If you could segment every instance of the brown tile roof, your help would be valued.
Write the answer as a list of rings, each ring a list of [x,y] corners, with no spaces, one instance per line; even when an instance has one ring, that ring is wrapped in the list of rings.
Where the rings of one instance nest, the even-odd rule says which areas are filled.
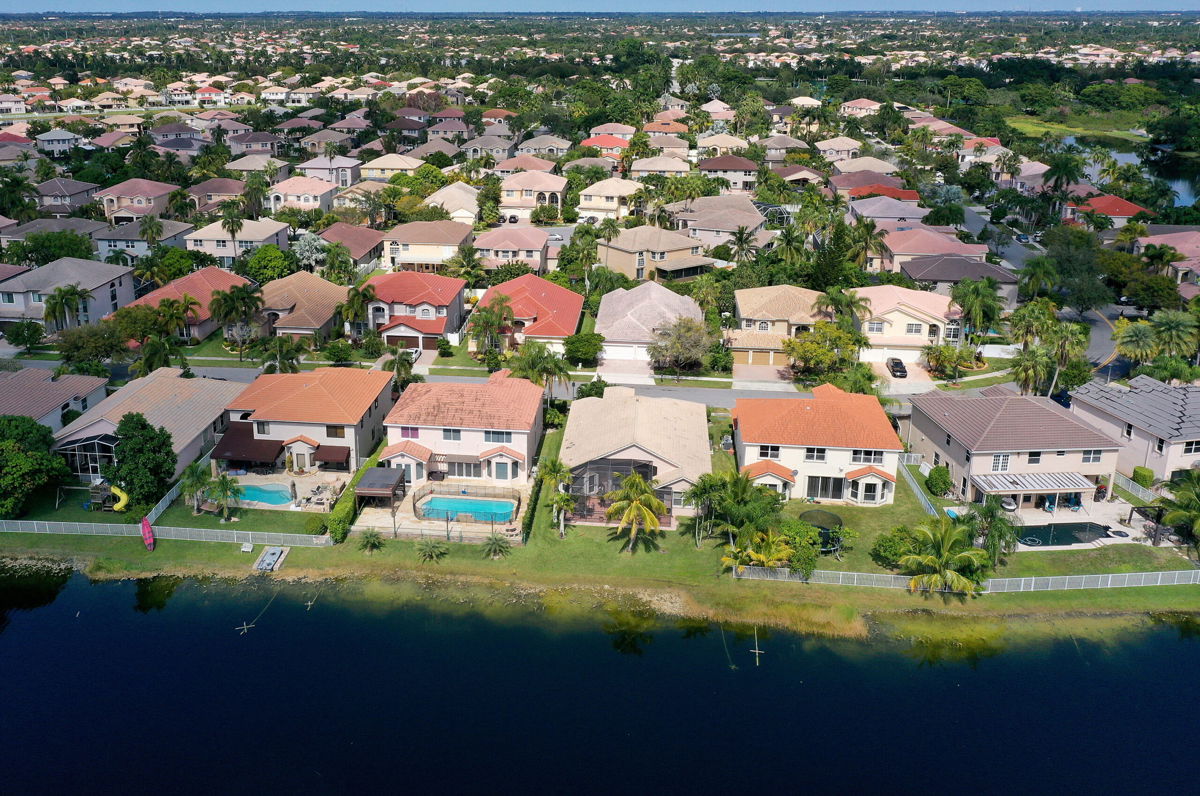
[[[733,412],[734,422],[746,443],[884,450],[902,450],[902,446],[877,398],[873,396],[847,393],[830,384],[823,384],[813,389],[813,398],[755,399],[738,399]]]
[[[511,377],[507,369],[492,374],[486,383],[435,383],[413,384],[406,389],[385,420],[386,425],[513,430],[528,431],[532,429],[541,410],[544,389],[527,380]]]
[[[15,415],[28,417],[39,420],[69,402],[86,396],[107,383],[107,378],[69,374],[55,378],[51,371],[38,368],[25,368],[11,372],[0,372],[0,415]]]
[[[209,307],[214,291],[228,291],[232,286],[249,284],[250,280],[216,266],[208,266],[172,281],[131,302],[127,306],[145,305],[155,307],[168,298],[178,300],[185,294],[195,298],[200,304],[190,317],[192,323],[202,322],[212,317]]]
[[[287,276],[267,283],[262,289],[264,310],[278,309],[291,311],[286,317],[281,319],[280,325],[286,328],[320,328],[332,318],[338,305],[346,300],[348,287],[337,285],[307,271],[298,271]]]
[[[231,410],[252,411],[249,420],[311,423],[348,424],[358,423],[370,408],[375,399],[391,384],[392,376],[388,372],[338,367],[323,367],[312,371],[293,374],[262,374],[226,407]]]
[[[321,238],[330,243],[341,243],[345,245],[353,258],[357,260],[365,256],[381,243],[383,239],[383,233],[377,230],[338,221],[319,234]]]
[[[179,186],[147,179],[133,178],[97,192],[98,197],[110,196],[119,197],[156,197],[167,194],[179,188]]]
[[[448,244],[458,246],[469,241],[473,231],[472,225],[446,220],[438,221],[418,221],[401,224],[388,231],[384,236],[384,240],[403,242],[414,244]]]
[[[1112,449],[1120,447],[1117,442],[1086,425],[1066,410],[1047,398],[1011,394],[974,397],[952,396],[934,389],[928,393],[912,396],[912,407],[928,416],[933,422],[972,452],[1041,451],[1049,450]]]

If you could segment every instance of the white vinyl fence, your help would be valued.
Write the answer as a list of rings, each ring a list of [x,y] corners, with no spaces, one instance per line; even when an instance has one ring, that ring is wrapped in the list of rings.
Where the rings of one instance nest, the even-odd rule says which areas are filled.
[[[326,535],[320,536],[299,534],[242,531],[231,529],[208,529],[164,527],[154,526],[154,532],[156,539],[264,544],[290,546],[323,547],[332,545],[332,540]],[[20,533],[133,537],[141,538],[140,524],[59,522],[28,520],[0,520],[0,533]]]
[[[1200,584],[1200,569],[1194,568],[1187,570],[1154,572],[989,579],[983,583],[981,593],[997,593],[1119,588]],[[818,584],[901,589],[908,589],[910,577],[900,575],[829,571],[816,570],[808,579],[786,568],[770,568],[751,566],[734,568],[733,575],[736,579],[783,581]]]
[[[1123,489],[1147,503],[1151,503],[1160,496],[1145,488],[1117,472],[1114,476],[1114,485]]]

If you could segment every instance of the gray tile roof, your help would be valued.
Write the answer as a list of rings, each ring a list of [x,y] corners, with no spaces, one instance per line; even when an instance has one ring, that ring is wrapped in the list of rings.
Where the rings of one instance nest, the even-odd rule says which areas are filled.
[[[94,237],[98,240],[105,241],[143,240],[140,230],[141,222],[127,222],[107,231],[99,233]],[[171,238],[182,233],[191,232],[195,226],[189,223],[160,218],[162,229],[159,239],[163,240]]]
[[[36,291],[44,293],[52,292],[57,287],[74,284],[87,289],[96,289],[108,282],[132,273],[133,268],[98,261],[63,257],[48,264],[11,278],[5,281],[6,291]]]
[[[1115,384],[1104,385],[1094,382],[1088,383],[1072,393],[1072,399],[1096,408],[1165,440],[1187,441],[1200,439],[1200,386],[1192,385],[1171,386],[1143,374],[1131,380],[1128,388]]]
[[[39,420],[63,405],[88,395],[108,383],[106,378],[82,375],[68,374],[55,378],[51,371],[37,368],[26,368],[13,372],[0,372],[0,415],[19,415]]]
[[[1016,273],[1007,268],[961,255],[947,254],[936,254],[911,258],[902,264],[901,270],[911,278],[918,281],[941,282],[957,282],[968,279],[975,280],[990,277],[1001,283],[1016,283],[1018,279]]]
[[[1091,428],[1048,398],[1016,395],[989,395],[977,397],[950,396],[938,389],[912,397],[912,406],[927,415],[941,428],[973,453],[988,452],[1105,449],[1119,449],[1119,443]]]
[[[699,321],[703,316],[696,302],[689,297],[680,295],[656,282],[646,282],[632,289],[617,289],[604,295],[597,314],[595,330],[607,340],[617,342],[654,342],[655,330],[667,327],[684,316]]]

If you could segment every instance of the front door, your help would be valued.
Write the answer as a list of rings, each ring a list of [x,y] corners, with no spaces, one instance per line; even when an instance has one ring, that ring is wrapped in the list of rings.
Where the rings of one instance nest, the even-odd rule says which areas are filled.
[[[508,463],[504,461],[496,461],[493,465],[493,475],[496,480],[508,480]]]

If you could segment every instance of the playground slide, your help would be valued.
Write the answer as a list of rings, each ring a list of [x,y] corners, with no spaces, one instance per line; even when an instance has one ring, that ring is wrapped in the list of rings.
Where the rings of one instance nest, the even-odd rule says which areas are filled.
[[[112,493],[118,497],[118,501],[113,505],[113,511],[120,512],[125,510],[129,500],[129,495],[121,489],[115,486],[110,487]]]

